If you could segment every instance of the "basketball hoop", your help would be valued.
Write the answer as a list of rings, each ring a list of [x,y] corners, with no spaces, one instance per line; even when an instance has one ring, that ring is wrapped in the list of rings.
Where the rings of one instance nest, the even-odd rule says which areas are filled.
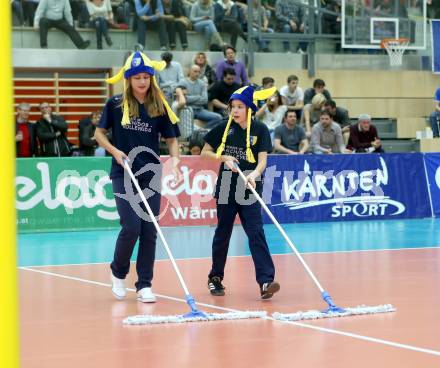
[[[386,50],[389,56],[390,60],[390,66],[398,66],[402,65],[402,59],[403,55],[409,44],[409,39],[405,38],[397,38],[399,39],[391,38],[386,38],[381,40],[381,48]]]

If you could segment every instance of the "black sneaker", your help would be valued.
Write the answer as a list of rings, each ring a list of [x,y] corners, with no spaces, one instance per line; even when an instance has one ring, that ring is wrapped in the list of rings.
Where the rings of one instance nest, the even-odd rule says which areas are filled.
[[[280,290],[280,285],[278,282],[274,281],[266,283],[265,283],[260,286],[261,299],[268,299],[272,298],[273,294],[274,294]]]
[[[225,294],[224,289],[226,288],[222,285],[221,278],[217,276],[215,276],[211,278],[208,278],[208,287],[210,291],[211,295],[218,296],[224,296]]]

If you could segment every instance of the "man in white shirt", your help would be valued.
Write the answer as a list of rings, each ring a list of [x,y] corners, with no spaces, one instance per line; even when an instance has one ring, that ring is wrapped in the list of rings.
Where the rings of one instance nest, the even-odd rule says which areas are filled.
[[[296,75],[289,75],[287,79],[287,85],[283,86],[280,90],[280,94],[282,98],[283,104],[287,106],[289,110],[295,110],[298,120],[301,116],[302,110],[304,106],[304,94],[302,88],[298,86],[299,80]]]

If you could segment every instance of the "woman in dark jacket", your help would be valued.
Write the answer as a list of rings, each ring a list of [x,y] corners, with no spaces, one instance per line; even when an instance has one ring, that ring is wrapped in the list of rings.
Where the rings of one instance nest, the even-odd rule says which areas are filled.
[[[176,31],[178,32],[183,52],[187,49],[188,45],[187,36],[187,27],[189,27],[191,23],[185,15],[185,11],[184,6],[182,0],[162,0],[164,9],[164,17],[168,35],[170,50],[174,50],[176,47]]]

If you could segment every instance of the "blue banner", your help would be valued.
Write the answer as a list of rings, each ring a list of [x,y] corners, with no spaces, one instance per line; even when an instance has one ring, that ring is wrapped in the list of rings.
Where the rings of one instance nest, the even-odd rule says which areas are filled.
[[[432,41],[431,39],[432,47],[432,71],[435,73],[440,73],[440,20],[436,20],[432,19],[431,21],[432,27],[431,32],[432,30]]]
[[[440,153],[426,153],[425,156],[425,162],[426,166],[429,185],[430,188],[431,200],[433,208],[433,212],[436,217],[440,217]]]
[[[346,220],[420,218],[432,216],[422,154],[416,153],[400,154],[318,155],[269,155],[266,172],[263,199],[280,223],[303,222],[337,221]],[[270,223],[270,219],[264,214],[264,223]]]

